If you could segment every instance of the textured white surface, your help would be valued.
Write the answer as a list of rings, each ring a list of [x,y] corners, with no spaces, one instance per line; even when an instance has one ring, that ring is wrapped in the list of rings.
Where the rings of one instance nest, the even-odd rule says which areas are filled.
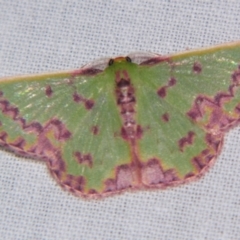
[[[213,168],[198,182],[162,191],[158,191],[127,193],[100,201],[88,201],[77,198],[63,191],[50,176],[45,165],[34,161],[16,157],[9,153],[0,151],[0,239],[110,239],[119,239],[204,240],[235,240],[240,239],[240,140],[240,127],[228,133],[223,151]],[[54,1],[0,0],[0,76],[5,76],[76,68],[97,58],[124,54],[134,51],[148,51],[160,53],[170,53],[185,49],[212,45],[240,39],[240,1],[165,1],[129,0],[115,1],[63,1]]]

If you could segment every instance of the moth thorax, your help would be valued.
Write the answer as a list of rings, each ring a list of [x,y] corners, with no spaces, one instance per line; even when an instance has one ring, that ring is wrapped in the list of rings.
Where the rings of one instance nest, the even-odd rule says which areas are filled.
[[[125,139],[132,139],[136,137],[136,131],[135,110],[135,105],[136,101],[134,93],[134,89],[132,85],[131,84],[130,78],[123,78],[119,79],[120,78],[116,79],[116,88],[117,104],[118,104],[120,108],[120,112],[122,119],[123,124],[124,134],[123,133]]]

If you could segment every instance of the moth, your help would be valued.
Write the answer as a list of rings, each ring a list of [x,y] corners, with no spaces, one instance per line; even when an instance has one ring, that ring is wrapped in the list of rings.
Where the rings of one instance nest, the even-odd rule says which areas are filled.
[[[100,60],[84,66],[77,70],[6,78],[0,79],[0,142],[1,148],[10,150],[18,155],[30,157],[45,162],[51,174],[63,188],[78,196],[90,198],[99,198],[121,192],[128,189],[154,189],[177,185],[191,181],[203,175],[214,162],[221,151],[225,134],[230,129],[238,125],[240,117],[240,42],[235,42],[171,55],[162,55],[147,53],[137,53],[115,58]]]

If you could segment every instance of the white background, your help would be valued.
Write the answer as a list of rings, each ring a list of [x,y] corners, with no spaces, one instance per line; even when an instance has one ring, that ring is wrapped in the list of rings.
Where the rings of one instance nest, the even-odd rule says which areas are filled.
[[[0,239],[107,239],[111,240],[116,239],[200,240],[204,239],[223,240],[235,240],[240,239],[240,128],[236,128],[227,135],[223,152],[212,169],[199,181],[183,186],[162,191],[130,192],[117,196],[98,201],[87,201],[76,197],[62,190],[50,176],[45,165],[35,161],[17,157],[10,153],[0,151]],[[0,0],[0,77],[6,76],[77,68],[82,65],[98,58],[125,54],[135,51],[149,51],[164,54],[231,41],[240,40],[240,1],[149,1],[145,0],[101,1],[94,0],[68,1],[61,0],[55,1]]]

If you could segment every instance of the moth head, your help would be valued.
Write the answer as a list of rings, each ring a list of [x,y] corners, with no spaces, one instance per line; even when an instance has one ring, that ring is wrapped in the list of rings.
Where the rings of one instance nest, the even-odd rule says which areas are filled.
[[[126,56],[127,57],[119,57],[112,59],[112,57],[109,61],[108,65],[110,66],[114,64],[115,63],[116,63],[130,62],[131,64],[132,61],[130,57]]]

